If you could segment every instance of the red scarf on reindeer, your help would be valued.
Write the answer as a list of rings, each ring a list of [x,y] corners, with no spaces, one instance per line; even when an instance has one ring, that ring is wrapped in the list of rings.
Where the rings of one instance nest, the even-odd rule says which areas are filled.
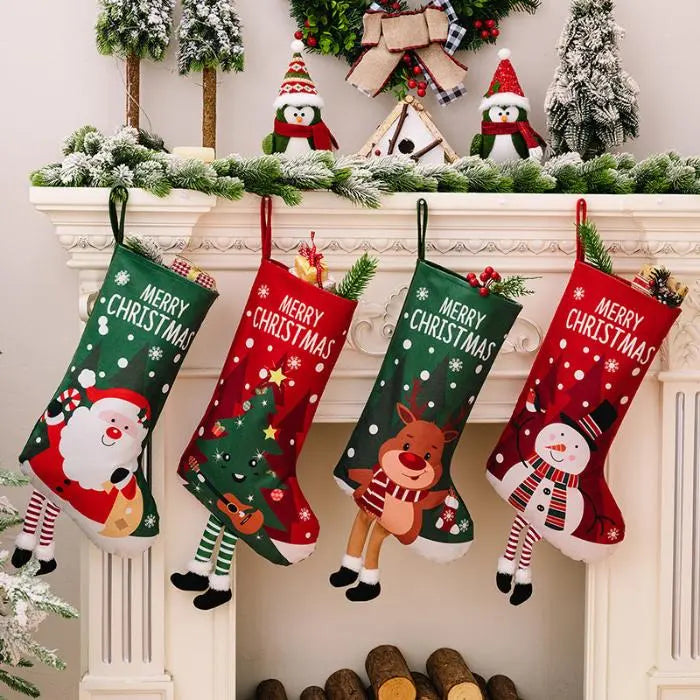
[[[291,124],[275,119],[273,131],[278,135],[290,138],[311,138],[313,143],[314,150],[326,150],[330,151],[338,148],[338,143],[326,125],[322,121],[312,125]]]
[[[534,468],[534,472],[529,475],[513,492],[509,498],[509,503],[522,513],[526,509],[535,491],[544,478],[554,482],[547,517],[545,522],[546,526],[554,530],[563,530],[565,521],[567,501],[567,488],[579,488],[579,476],[562,471],[548,464],[538,454],[534,454],[526,461],[527,465]]]
[[[418,490],[405,488],[392,481],[378,464],[374,469],[372,479],[363,494],[354,498],[359,507],[378,518],[382,516],[387,494],[399,500],[417,503],[427,497],[429,490]]]
[[[487,122],[483,121],[481,127],[481,131],[483,135],[511,135],[516,133],[520,133],[524,139],[528,149],[533,149],[540,146],[539,136],[530,125],[528,121],[512,122]]]

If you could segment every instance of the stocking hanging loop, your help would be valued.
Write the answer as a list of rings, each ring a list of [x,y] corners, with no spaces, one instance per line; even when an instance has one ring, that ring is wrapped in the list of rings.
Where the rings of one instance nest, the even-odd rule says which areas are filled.
[[[587,203],[584,198],[580,198],[577,202],[576,239],[576,256],[578,261],[580,262],[584,261],[585,254],[580,235],[580,226],[587,221]]]
[[[269,195],[264,195],[261,200],[260,214],[261,236],[261,252],[263,260],[267,260],[271,258],[271,235],[272,237],[271,226],[272,200]]]
[[[122,244],[124,236],[125,213],[129,195],[127,188],[121,185],[117,185],[111,189],[109,196],[109,213],[110,221],[114,237],[117,244]],[[117,203],[121,203],[121,211],[117,214]]]
[[[428,211],[428,206],[427,202],[424,198],[420,198],[417,203],[417,223],[418,245],[418,256],[420,260],[424,260],[425,256],[425,238],[427,229]]]

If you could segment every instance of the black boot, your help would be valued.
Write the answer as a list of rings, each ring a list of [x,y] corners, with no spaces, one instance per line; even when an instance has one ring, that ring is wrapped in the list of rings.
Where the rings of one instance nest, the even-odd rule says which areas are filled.
[[[18,547],[16,547],[13,553],[11,560],[12,565],[16,568],[20,568],[28,563],[32,556],[32,550],[29,550]]]
[[[48,560],[39,560],[39,568],[35,575],[39,576],[51,573],[57,568],[57,561],[53,558]]]
[[[344,566],[341,566],[338,571],[331,574],[329,578],[330,584],[335,587],[345,587],[355,583],[360,573]]]
[[[209,586],[209,581],[208,576],[189,571],[185,573],[173,573],[170,578],[171,583],[180,590],[187,591],[206,591]]]
[[[533,592],[533,588],[531,580],[531,570],[529,569],[518,569],[515,575],[515,586],[509,600],[511,604],[516,606],[522,604],[530,598]]]
[[[514,561],[502,557],[499,559],[496,580],[496,584],[498,588],[502,593],[506,594],[511,591],[515,565]]]
[[[345,594],[347,599],[353,602],[362,602],[372,600],[378,597],[381,591],[381,587],[379,583],[370,584],[360,581],[357,586],[346,591]]]
[[[201,610],[210,610],[220,606],[230,601],[232,597],[231,589],[221,590],[210,588],[205,592],[195,597],[193,603],[195,607]]]

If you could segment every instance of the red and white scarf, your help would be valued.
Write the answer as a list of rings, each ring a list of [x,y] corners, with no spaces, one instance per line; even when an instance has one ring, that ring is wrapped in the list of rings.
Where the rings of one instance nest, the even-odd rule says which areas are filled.
[[[522,513],[526,509],[535,491],[544,478],[554,482],[545,524],[549,528],[560,531],[564,529],[567,505],[567,488],[578,488],[580,476],[562,471],[544,461],[540,456],[534,453],[525,463],[535,470],[513,491],[509,498],[509,503]]]
[[[511,135],[519,132],[523,137],[528,149],[532,149],[540,147],[539,136],[530,125],[528,121],[521,121],[517,122],[482,122],[481,130],[483,135]]]
[[[311,138],[313,143],[314,150],[326,150],[330,151],[338,148],[338,144],[335,138],[323,121],[313,125],[291,124],[275,119],[273,130],[275,134],[290,138]]]
[[[386,496],[388,495],[401,501],[412,503],[417,503],[428,496],[430,490],[423,490],[409,489],[401,486],[392,481],[378,464],[374,469],[372,479],[364,493],[356,499],[358,506],[369,513],[379,517],[383,514]]]

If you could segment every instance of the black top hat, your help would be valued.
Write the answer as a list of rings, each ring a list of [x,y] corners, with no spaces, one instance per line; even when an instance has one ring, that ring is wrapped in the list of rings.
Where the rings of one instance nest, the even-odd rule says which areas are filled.
[[[617,418],[617,412],[613,405],[607,400],[604,400],[598,407],[578,420],[575,420],[563,413],[560,414],[561,420],[579,432],[586,441],[592,451],[597,451],[597,446],[594,441],[611,427]]]

